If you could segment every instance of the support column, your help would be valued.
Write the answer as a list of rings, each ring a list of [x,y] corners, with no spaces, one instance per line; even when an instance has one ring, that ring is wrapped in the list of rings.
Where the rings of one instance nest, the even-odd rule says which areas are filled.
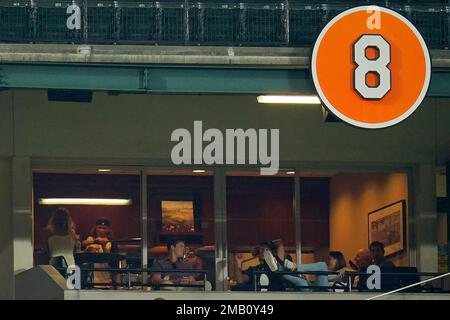
[[[0,262],[0,300],[10,299],[14,299],[14,256],[13,245],[14,241],[13,236],[13,221],[12,198],[12,159],[0,159]]]
[[[225,169],[214,169],[214,211],[215,233],[215,262],[216,284],[216,291],[224,291],[228,289],[227,286],[228,269],[227,262],[228,253],[227,238],[227,228],[226,205],[226,182]]]
[[[13,159],[12,174],[12,185],[13,221],[14,243],[14,273],[16,274],[33,267],[33,227],[32,204],[32,181],[31,162],[29,157],[14,157]]]
[[[142,248],[141,253],[141,269],[149,269],[148,262],[148,209],[147,176],[145,170],[141,170],[140,175],[141,197],[140,195],[141,201],[141,206],[140,210],[141,218],[141,244]],[[148,279],[148,272],[143,272],[142,275],[142,283],[147,283]]]
[[[447,244],[448,256],[447,254],[448,260],[448,269],[450,272],[450,190],[449,192],[450,184],[450,162],[449,160],[446,164],[446,196],[447,202],[446,206],[447,214]]]
[[[414,220],[416,261],[418,270],[424,272],[438,272],[437,232],[437,220],[436,197],[436,168],[434,164],[420,164],[414,170],[415,201]]]
[[[301,211],[300,207],[301,203],[300,200],[301,192],[300,188],[301,182],[300,169],[298,166],[295,171],[294,194],[294,213],[295,229],[296,251],[296,264],[302,264],[301,257],[302,253],[301,230]]]

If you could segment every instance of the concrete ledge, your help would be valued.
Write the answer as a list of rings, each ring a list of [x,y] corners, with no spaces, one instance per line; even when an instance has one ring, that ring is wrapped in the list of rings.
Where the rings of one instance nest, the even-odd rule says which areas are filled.
[[[48,265],[44,265],[42,266],[37,266],[20,273],[15,276],[15,299],[20,300],[64,300],[64,291],[67,290],[66,281],[56,269]]]
[[[366,300],[376,294],[364,293],[309,293],[287,292],[180,292],[160,291],[146,292],[130,290],[131,291],[95,290],[65,290],[65,300],[153,300],[157,299],[174,300],[233,300],[237,301],[248,300],[325,300]],[[392,295],[380,298],[380,300],[450,300],[450,294],[392,294]]]
[[[294,66],[306,69],[309,65],[310,48],[272,48],[210,47],[151,46],[111,45],[79,45],[57,44],[0,44],[0,62],[22,62],[27,63],[36,62],[69,63],[109,63],[132,64],[189,64],[224,65],[259,65]]]
[[[200,47],[184,46],[100,45],[42,44],[0,44],[0,62],[47,63],[103,63],[126,64],[183,64],[194,65],[198,64],[209,65],[254,66],[273,66],[289,68],[309,68],[311,48],[263,47]],[[450,50],[432,50],[433,68],[450,68]]]

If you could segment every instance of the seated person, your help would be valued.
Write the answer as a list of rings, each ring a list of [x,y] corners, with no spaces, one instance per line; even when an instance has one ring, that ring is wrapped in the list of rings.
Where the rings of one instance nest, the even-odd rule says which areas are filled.
[[[96,220],[96,224],[91,233],[83,242],[86,252],[106,253],[110,253],[112,248],[111,237],[112,232],[110,223],[108,219],[103,218]]]
[[[369,250],[365,249],[359,249],[356,254],[354,258],[354,262],[351,260],[349,260],[350,269],[356,272],[364,272],[367,268],[368,266],[372,264],[372,259]],[[361,283],[360,278],[360,276],[355,276],[353,280],[352,281],[352,286],[355,287],[359,288],[362,283],[365,279],[364,275]]]
[[[366,268],[372,263],[372,259],[370,253],[367,249],[359,249],[356,254],[354,259],[354,263],[351,259],[349,262],[351,269],[355,271],[359,271]]]
[[[345,277],[345,272],[350,272],[355,271],[347,266],[345,258],[342,252],[338,251],[330,251],[327,260],[328,271],[333,272],[337,272],[340,274],[334,274],[328,275],[328,280],[331,286],[336,282],[347,283],[349,277]]]
[[[74,252],[77,242],[79,245],[79,237],[76,233],[75,229],[75,225],[68,210],[64,208],[58,208],[53,213],[45,229],[51,233],[47,241],[48,248],[51,258],[64,257],[67,266],[71,266],[75,265]]]
[[[114,249],[111,242],[112,234],[111,224],[109,220],[105,218],[101,218],[96,221],[96,224],[92,231],[90,235],[86,237],[82,244],[87,252],[100,253],[111,253]],[[97,288],[107,289],[111,287],[106,284],[112,283],[112,276],[110,272],[102,271],[95,271],[92,275],[93,277],[92,282],[95,284],[103,284],[95,286]],[[118,266],[111,265],[108,263],[102,263],[96,262],[94,264],[94,268],[117,268]]]
[[[151,274],[151,283],[158,285],[171,284],[181,285],[203,285],[205,281],[198,281],[194,278],[199,275],[188,271],[194,270],[193,266],[184,260],[185,252],[185,242],[180,239],[175,239],[168,242],[167,246],[169,251],[167,257],[161,260],[155,260],[155,261],[151,269],[158,270],[167,270],[167,272],[157,272]],[[180,272],[170,272],[170,270],[186,270],[186,273]]]
[[[264,260],[272,272],[279,271],[293,271],[310,272],[317,271],[325,272],[329,271],[325,262],[320,262],[308,264],[296,264],[286,258],[285,249],[282,241],[280,239],[271,242],[270,246],[270,250],[264,250]],[[281,275],[282,279],[295,288],[302,287],[317,286],[327,288],[328,286],[328,276],[326,275],[316,275],[314,283],[307,280],[302,276],[296,275]],[[300,288],[304,290],[308,288]]]
[[[234,257],[235,260],[234,269],[237,285],[231,288],[234,291],[255,291],[255,282],[264,285],[268,283],[268,291],[280,291],[285,290],[285,286],[281,276],[271,273],[269,268],[264,260],[264,252],[269,249],[269,242],[262,242],[254,248],[252,253],[253,257],[258,259],[259,263],[258,265],[249,267],[244,271],[242,266],[244,261],[242,254],[236,253]],[[259,273],[264,272],[266,273]]]
[[[376,241],[371,243],[369,247],[370,253],[372,259],[372,263],[380,267],[381,268],[395,268],[395,267],[394,263],[393,263],[385,257],[385,255],[384,244],[380,242]]]

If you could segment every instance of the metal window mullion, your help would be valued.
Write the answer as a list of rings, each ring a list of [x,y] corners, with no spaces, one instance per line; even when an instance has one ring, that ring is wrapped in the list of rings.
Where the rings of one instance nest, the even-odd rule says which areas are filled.
[[[227,258],[228,254],[227,237],[227,225],[226,202],[226,184],[225,169],[214,169],[214,214],[215,236],[215,269],[216,291],[223,291],[227,290],[226,285],[226,281],[228,274],[228,267]]]
[[[147,187],[147,177],[146,173],[144,169],[140,170],[141,202],[141,211],[140,213],[141,217],[140,222],[141,220],[141,242],[142,246],[141,257],[141,269],[148,269],[148,236],[147,232],[148,226],[148,203],[147,198],[148,200]],[[146,271],[142,275],[142,283],[145,284],[147,283],[147,275]],[[146,286],[142,286],[143,290]]]
[[[301,211],[300,207],[301,203],[300,198],[301,194],[300,179],[300,168],[296,166],[295,171],[294,194],[294,219],[295,231],[296,253],[296,260],[297,264],[301,264],[302,243],[301,242]]]

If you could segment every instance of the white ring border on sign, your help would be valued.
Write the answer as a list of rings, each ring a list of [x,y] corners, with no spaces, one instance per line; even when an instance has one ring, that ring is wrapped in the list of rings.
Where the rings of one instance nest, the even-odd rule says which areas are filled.
[[[405,17],[393,10],[384,7],[372,5],[374,6],[360,6],[349,9],[341,13],[332,19],[324,28],[317,39],[313,49],[311,61],[311,70],[313,81],[319,97],[325,105],[334,114],[342,120],[352,125],[363,128],[370,129],[379,129],[389,127],[397,124],[409,117],[419,106],[426,96],[431,80],[431,57],[427,46],[422,36],[415,26]],[[376,9],[392,15],[403,21],[414,33],[418,39],[420,43],[424,53],[426,69],[425,76],[425,81],[421,92],[419,96],[412,106],[405,113],[398,117],[389,121],[380,123],[370,123],[357,121],[346,116],[340,112],[331,104],[322,91],[317,75],[316,64],[318,50],[323,38],[329,29],[339,20],[343,17],[352,13],[360,11],[366,11],[370,9],[372,10]]]

